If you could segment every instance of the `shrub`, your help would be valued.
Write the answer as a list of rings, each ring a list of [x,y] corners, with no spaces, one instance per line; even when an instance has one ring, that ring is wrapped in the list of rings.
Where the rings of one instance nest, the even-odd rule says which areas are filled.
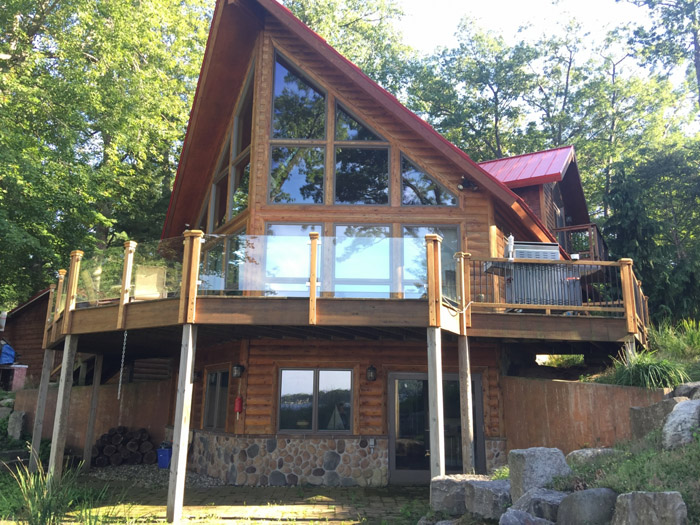
[[[494,480],[505,480],[509,479],[509,467],[510,466],[506,465],[505,466],[495,469],[491,475],[491,479]]]
[[[581,354],[563,354],[559,355],[549,355],[544,363],[545,366],[549,366],[559,368],[567,368],[584,365],[584,356]]]
[[[681,383],[689,381],[689,377],[685,371],[685,366],[681,363],[658,358],[653,352],[645,352],[639,354],[627,363],[617,359],[613,359],[613,367],[596,379],[597,382],[628,386],[633,386],[649,388],[672,388]]]

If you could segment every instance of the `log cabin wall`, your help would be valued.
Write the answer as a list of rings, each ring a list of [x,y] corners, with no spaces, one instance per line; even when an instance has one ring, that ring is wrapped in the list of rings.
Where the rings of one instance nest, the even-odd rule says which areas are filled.
[[[247,366],[241,379],[229,379],[227,411],[225,433],[268,436],[277,434],[277,405],[279,397],[278,377],[280,368],[347,368],[353,370],[354,435],[388,436],[387,381],[389,372],[427,372],[426,344],[415,341],[344,341],[277,339],[257,339],[248,341],[235,341],[198,349],[195,369],[202,379],[195,383],[191,419],[193,428],[202,428],[206,377],[207,371],[228,370],[233,365],[246,360]],[[472,372],[482,374],[483,390],[484,427],[486,438],[500,439],[504,436],[500,382],[500,351],[497,343],[477,342],[470,343]],[[445,342],[443,346],[443,373],[458,373],[457,345]],[[245,407],[237,423],[234,402],[240,385]],[[377,381],[367,382],[365,373],[370,364],[377,368]]]

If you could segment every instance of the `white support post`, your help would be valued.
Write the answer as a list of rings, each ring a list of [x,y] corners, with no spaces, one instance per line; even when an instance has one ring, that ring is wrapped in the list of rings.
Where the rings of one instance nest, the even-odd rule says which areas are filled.
[[[167,522],[172,523],[179,523],[182,517],[187,457],[189,427],[193,387],[192,383],[196,346],[197,326],[192,324],[184,324],[183,326],[175,417],[172,455],[170,469],[169,484],[167,504]]]
[[[97,411],[99,398],[99,390],[101,381],[103,360],[103,355],[95,355],[93,374],[93,379],[91,395],[91,402],[83,453],[83,471],[90,470],[92,459],[92,450],[94,439],[94,428],[97,415]]]
[[[427,327],[428,353],[428,376],[429,410],[430,454],[430,472],[431,478],[445,475],[445,452],[444,429],[443,394],[442,364],[441,349],[441,329],[437,327]]]
[[[43,428],[47,395],[52,366],[54,361],[55,351],[51,349],[45,349],[41,376],[34,419],[31,449],[29,464],[29,468],[30,472],[37,472],[39,450]]]
[[[65,444],[68,428],[68,422],[74,365],[78,342],[78,336],[69,334],[65,337],[61,372],[60,376],[53,430],[52,440],[49,463],[48,474],[57,481],[60,480],[62,473]]]
[[[459,381],[460,389],[460,406],[463,474],[473,474],[475,470],[474,453],[472,391],[469,348],[467,336],[458,336]]]

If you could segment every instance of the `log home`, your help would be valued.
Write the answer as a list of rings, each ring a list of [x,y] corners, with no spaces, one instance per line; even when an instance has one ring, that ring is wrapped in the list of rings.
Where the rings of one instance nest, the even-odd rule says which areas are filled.
[[[375,486],[420,482],[445,472],[486,471],[504,463],[507,446],[500,379],[511,363],[543,353],[615,354],[621,346],[645,341],[646,305],[630,261],[572,260],[556,229],[589,224],[572,149],[534,154],[523,165],[502,169],[504,160],[478,165],[377,85],[274,0],[218,0],[162,238],[158,243],[126,242],[125,249],[82,260],[82,252],[74,251],[68,273],[62,273],[53,299],[44,341],[47,361],[56,347],[64,349],[50,469],[60,472],[65,433],[62,414],[68,407],[75,352],[94,354],[98,371],[104,355],[137,358],[179,357],[173,432],[169,519],[179,519],[186,467],[240,485],[285,485],[310,484]],[[534,161],[541,165],[523,186],[508,185]],[[48,377],[41,383],[37,421],[40,417]],[[188,430],[192,430],[192,452],[187,462]],[[86,441],[91,444],[93,429],[89,422]]]

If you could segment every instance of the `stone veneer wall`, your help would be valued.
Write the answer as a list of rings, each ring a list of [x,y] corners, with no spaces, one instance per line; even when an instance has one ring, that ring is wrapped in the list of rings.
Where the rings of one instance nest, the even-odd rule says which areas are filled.
[[[303,484],[335,486],[384,486],[388,484],[388,439],[375,437],[376,444],[373,448],[369,446],[369,438],[355,437],[304,438],[258,437],[238,436],[208,431],[194,430],[191,455],[188,461],[188,467],[198,473],[221,479],[231,485],[266,486],[290,486]]]
[[[505,466],[507,463],[507,443],[506,439],[491,438],[493,439],[486,438],[485,441],[486,468],[489,473],[498,468]]]

